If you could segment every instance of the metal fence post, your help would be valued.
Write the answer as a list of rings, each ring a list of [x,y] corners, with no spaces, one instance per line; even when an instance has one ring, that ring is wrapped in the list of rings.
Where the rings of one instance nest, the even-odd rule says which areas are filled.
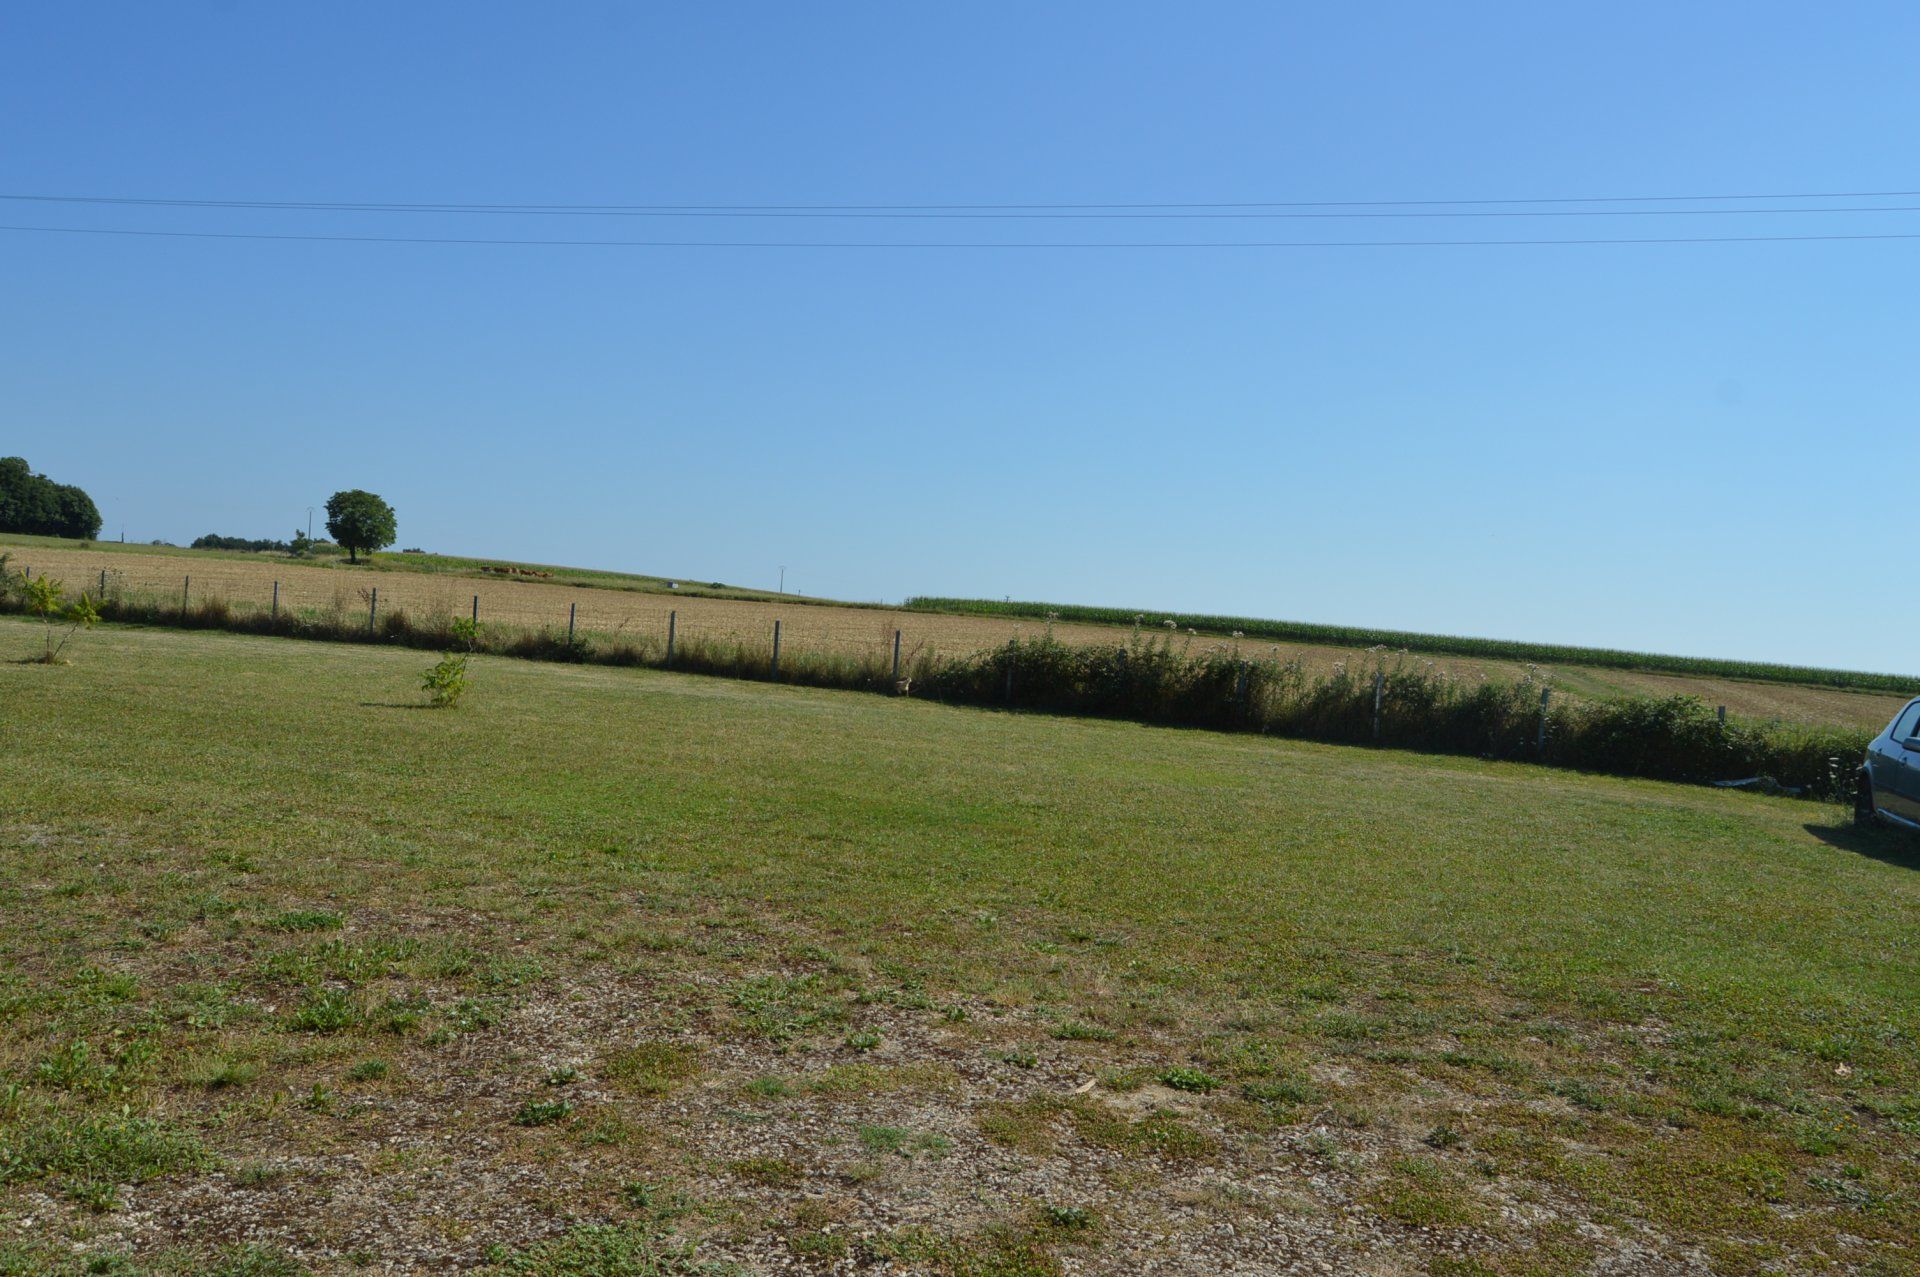
[[[896,681],[900,677],[901,657],[901,631],[897,628],[893,637],[892,662],[892,676]]]
[[[1372,717],[1372,737],[1376,742],[1380,739],[1385,678],[1383,671],[1375,671]]]
[[[677,618],[677,612],[670,609],[665,662],[666,666],[671,667],[674,658]]]
[[[774,622],[771,664],[771,677],[777,681],[779,675],[779,666],[781,631],[781,621],[777,618]]]
[[[1727,721],[1727,707],[1724,705],[1720,705],[1717,711],[1718,723],[1723,729]]]
[[[1546,743],[1549,707],[1551,692],[1551,688],[1543,688],[1541,693],[1540,708],[1537,742],[1537,750],[1543,757]]]

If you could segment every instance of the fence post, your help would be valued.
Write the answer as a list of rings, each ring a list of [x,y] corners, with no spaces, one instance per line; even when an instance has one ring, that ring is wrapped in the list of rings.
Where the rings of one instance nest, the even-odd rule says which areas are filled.
[[[377,609],[378,590],[377,586],[372,588],[370,596],[369,621],[369,635],[375,632]]]
[[[1380,739],[1385,678],[1383,671],[1375,671],[1372,719],[1372,737],[1376,742]]]
[[[781,623],[779,619],[774,619],[773,638],[771,665],[771,677],[776,681],[779,676],[779,666],[781,631]]]
[[[901,657],[901,631],[896,629],[893,639],[892,666],[892,676],[897,681],[900,675]]]
[[[570,603],[568,636],[567,643],[569,648],[573,648],[575,637],[575,629],[577,610],[577,603]]]
[[[479,598],[476,594],[472,600],[472,608],[471,619],[473,624],[477,626],[478,620]]]
[[[673,662],[675,645],[677,617],[677,611],[670,610],[665,665],[670,668]]]
[[[1551,694],[1551,688],[1543,688],[1541,693],[1539,722],[1537,740],[1537,752],[1544,757],[1547,732],[1549,706]]]
[[[280,584],[276,579],[273,583],[272,603],[271,607],[272,617],[277,620],[278,605],[278,601],[280,590]]]
[[[183,577],[182,616],[184,620],[188,607],[188,602],[190,586],[190,575]]]
[[[1717,711],[1718,723],[1723,729],[1727,721],[1727,707],[1724,705],[1720,705]]]
[[[99,576],[98,596],[104,598],[106,590],[106,569],[101,569]]]
[[[1016,640],[1009,640],[1006,675],[1005,680],[1005,698],[1009,704],[1013,700],[1014,672],[1017,651]]]

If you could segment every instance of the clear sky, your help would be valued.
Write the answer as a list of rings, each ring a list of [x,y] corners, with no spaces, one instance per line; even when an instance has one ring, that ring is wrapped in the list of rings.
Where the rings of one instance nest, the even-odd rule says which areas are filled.
[[[1920,670],[1920,427],[1920,240],[1330,248],[654,248],[163,238],[0,231],[0,451],[89,490],[128,539],[287,534],[336,488],[368,487],[397,506],[402,545],[730,581],[866,600],[959,593],[1221,612],[1906,671]],[[1202,204],[1920,191],[1920,8],[1910,3],[1102,4],[13,4],[0,19],[0,193],[237,201],[588,205]],[[177,208],[3,201],[0,224],[283,235],[899,243],[1407,240],[1920,234],[1920,212],[1592,216],[1676,205],[1472,205],[1472,211],[1577,211],[1580,217],[1101,220],[658,218]],[[1920,206],[1912,196],[1761,200],[1731,207]]]

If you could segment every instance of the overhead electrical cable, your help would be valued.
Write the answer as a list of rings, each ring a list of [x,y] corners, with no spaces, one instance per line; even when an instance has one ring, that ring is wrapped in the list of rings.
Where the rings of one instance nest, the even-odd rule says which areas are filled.
[[[787,241],[477,238],[158,230],[0,224],[0,232],[186,239],[440,245],[723,249],[1028,250],[1094,250],[1387,248],[1768,243],[1918,240],[1920,233],[1828,234],[1729,236],[1537,239],[1221,241]]]
[[[1668,208],[1467,207],[1474,205],[1543,205],[1753,201],[1790,199],[1893,198],[1920,196],[1920,190],[1852,193],[1734,196],[1568,197],[1530,200],[1332,201],[1257,204],[973,205],[849,205],[839,206],[482,204],[211,200],[0,193],[1,201],[129,207],[210,209],[262,212],[316,212],[518,216],[631,217],[745,219],[955,220],[1283,220],[1632,217],[1859,214],[1916,212],[1920,205]]]

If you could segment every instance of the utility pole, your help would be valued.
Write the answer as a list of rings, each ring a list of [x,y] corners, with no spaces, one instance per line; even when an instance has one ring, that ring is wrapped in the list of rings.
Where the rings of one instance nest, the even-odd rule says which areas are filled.
[[[312,526],[314,507],[307,507],[307,537],[311,541]]]
[[[786,565],[781,565],[779,569],[779,587],[777,593],[785,594],[784,585],[784,576],[786,569]]]

